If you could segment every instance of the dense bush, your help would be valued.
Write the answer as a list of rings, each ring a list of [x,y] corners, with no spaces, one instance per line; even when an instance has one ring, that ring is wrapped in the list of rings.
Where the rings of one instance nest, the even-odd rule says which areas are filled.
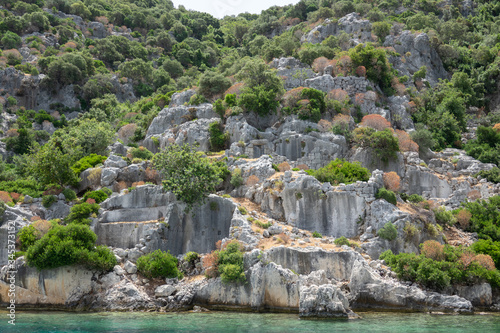
[[[496,167],[493,168],[489,170],[485,170],[481,171],[475,175],[474,174],[475,177],[480,176],[488,181],[496,184],[500,183],[500,168]]]
[[[326,166],[317,170],[310,169],[305,171],[310,175],[314,176],[316,178],[321,182],[329,182],[333,185],[337,185],[341,183],[348,184],[358,181],[367,181],[370,176],[369,170],[361,166],[359,162],[355,162],[351,163],[343,159],[336,159],[332,161]]]
[[[342,246],[345,245],[350,246],[351,244],[347,238],[343,236],[340,237],[334,240],[334,244],[338,246]]]
[[[89,198],[95,200],[96,204],[99,204],[108,198],[108,195],[102,190],[98,190],[94,191],[89,191],[84,194],[83,201],[87,201]]]
[[[395,193],[391,191],[384,188],[380,188],[376,194],[376,198],[379,199],[383,199],[390,203],[394,205],[397,205],[397,199]]]
[[[116,264],[116,259],[114,255],[108,248],[104,247],[96,249],[95,244],[97,237],[94,232],[91,231],[89,227],[84,225],[71,224],[67,226],[53,225],[44,236],[29,247],[25,257],[28,265],[41,269],[49,269],[67,265],[82,264],[91,269],[111,270]]]
[[[231,177],[230,182],[232,186],[237,187],[241,186],[243,183],[243,181],[242,172],[240,168],[235,168],[231,174]]]
[[[220,275],[223,282],[242,282],[246,280],[245,275],[243,269],[243,254],[241,251],[242,249],[240,243],[235,241],[228,244],[225,249],[221,250],[218,254],[218,260],[217,258],[218,267],[218,271]]]
[[[22,228],[19,231],[17,235],[20,246],[21,251],[25,251],[31,246],[38,240],[38,233],[34,226],[33,225],[29,225]]]
[[[57,198],[55,195],[44,195],[42,198],[42,204],[45,208],[49,208],[53,203],[57,202],[58,199]]]
[[[92,168],[99,164],[103,163],[107,158],[106,156],[99,155],[95,154],[91,154],[88,156],[86,156],[77,161],[71,168],[75,173],[75,174],[80,175],[81,172],[87,169]]]
[[[463,203],[463,207],[468,210],[471,214],[468,231],[475,232],[477,233],[480,239],[483,239],[495,241],[500,241],[500,196],[489,197],[489,200],[479,200],[472,202]]]
[[[142,146],[136,148],[134,147],[129,150],[129,154],[130,154],[132,159],[138,158],[144,160],[149,160],[155,155],[146,148]]]
[[[212,151],[220,151],[226,148],[227,143],[229,139],[229,135],[227,132],[223,132],[222,128],[222,124],[217,121],[211,123],[210,122],[208,131],[209,133],[209,137],[210,147]]]
[[[64,192],[62,192],[65,197],[66,201],[72,201],[76,199],[77,197],[75,191],[69,188],[67,188],[62,191]]]
[[[142,256],[137,260],[137,268],[139,272],[148,278],[174,278],[180,276],[177,266],[178,260],[168,252],[164,252],[159,249],[158,250]]]
[[[41,196],[44,190],[44,186],[32,179],[17,179],[19,180],[5,181],[0,181],[0,191],[5,191],[11,193],[11,192],[18,193],[24,195],[28,195],[34,198],[37,198]]]
[[[376,156],[378,158],[387,163],[389,159],[393,159],[397,158],[397,153],[399,150],[399,144],[398,139],[395,135],[391,130],[387,128],[381,131],[377,131],[370,127],[361,127],[354,130],[354,141],[357,146],[367,148],[371,148]]]
[[[497,269],[499,269],[500,267],[500,242],[496,241],[480,239],[471,246],[472,249],[475,253],[482,254],[490,255],[494,262]]]
[[[439,208],[433,210],[435,215],[436,221],[437,223],[450,226],[454,225],[457,221],[455,217],[452,212],[447,210],[443,207],[439,207]]]
[[[180,146],[173,144],[154,156],[153,163],[156,169],[161,173],[163,186],[168,191],[172,191],[178,199],[187,203],[189,209],[194,203],[202,202],[207,195],[214,192],[217,185],[221,183],[224,177],[229,173],[226,166],[220,163],[199,156],[195,149],[188,145]]]
[[[90,220],[89,217],[93,214],[97,214],[99,210],[99,205],[96,203],[93,204],[85,202],[80,204],[75,205],[70,209],[70,213],[65,219],[67,223],[84,224],[90,224]]]
[[[391,241],[396,239],[398,234],[397,230],[394,225],[390,222],[387,222],[378,232],[379,237]]]
[[[442,252],[442,256],[443,260],[435,260],[431,258],[427,258],[424,254],[418,255],[414,253],[402,253],[395,255],[389,250],[381,254],[380,259],[384,260],[397,274],[400,279],[419,283],[426,287],[440,291],[452,284],[474,284],[482,281],[486,281],[496,288],[500,287],[500,275],[499,271],[486,268],[476,259],[476,255],[460,248],[456,248],[449,245],[445,245]]]

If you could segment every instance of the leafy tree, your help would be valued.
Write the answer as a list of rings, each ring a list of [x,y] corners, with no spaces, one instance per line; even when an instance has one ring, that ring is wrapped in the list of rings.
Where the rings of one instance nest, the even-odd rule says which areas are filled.
[[[367,181],[370,175],[369,170],[361,166],[359,162],[355,162],[351,163],[342,159],[336,159],[332,161],[326,166],[317,170],[311,170],[313,169],[306,170],[307,173],[315,177],[321,182],[329,182],[333,185],[337,185],[341,183],[348,184],[358,181]]]
[[[365,67],[367,71],[367,78],[376,83],[387,93],[392,93],[391,82],[393,76],[392,71],[387,59],[385,50],[376,48],[371,44],[360,44],[348,51],[349,57],[351,58],[354,68],[361,66]]]
[[[176,60],[172,60],[168,59],[164,61],[162,66],[165,71],[169,73],[171,77],[175,78],[175,79],[183,75],[184,71],[184,69],[180,62]]]
[[[374,22],[372,25],[372,30],[382,43],[385,41],[385,37],[389,34],[391,26],[389,23],[385,22]]]
[[[2,44],[5,49],[13,49],[18,48],[21,44],[22,41],[20,36],[15,33],[11,31],[7,31],[0,40]]]
[[[73,126],[69,127],[67,133],[63,135],[65,147],[81,147],[81,156],[75,155],[79,158],[92,154],[103,155],[108,155],[107,146],[111,144],[115,135],[114,130],[110,124],[104,122],[100,122],[94,119],[83,119],[73,123]]]
[[[153,68],[151,64],[141,59],[135,59],[130,61],[122,63],[118,68],[121,73],[121,77],[127,77],[133,80],[140,82],[148,82],[152,80],[153,72]]]
[[[203,201],[208,194],[214,192],[217,185],[221,183],[224,177],[227,173],[227,168],[219,163],[214,162],[207,158],[201,157],[191,146],[187,145],[179,146],[174,144],[169,146],[153,157],[153,166],[161,173],[163,186],[165,190],[173,192],[178,199],[187,203],[189,210],[195,204]]]
[[[202,75],[199,81],[199,93],[203,94],[206,98],[210,98],[216,95],[221,94],[228,89],[231,85],[231,81],[227,78],[222,75],[222,74],[209,71]]]

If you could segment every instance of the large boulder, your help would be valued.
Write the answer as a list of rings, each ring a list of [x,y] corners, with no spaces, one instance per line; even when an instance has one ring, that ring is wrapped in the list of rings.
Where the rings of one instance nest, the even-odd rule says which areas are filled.
[[[314,285],[307,287],[303,287],[300,289],[299,312],[299,317],[310,318],[347,318],[351,313],[347,298],[337,285],[330,284],[326,284],[318,286]]]

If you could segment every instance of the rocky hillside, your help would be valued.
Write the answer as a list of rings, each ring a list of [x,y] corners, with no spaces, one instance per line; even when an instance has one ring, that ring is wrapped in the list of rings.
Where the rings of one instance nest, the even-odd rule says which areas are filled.
[[[408,311],[467,312],[500,308],[500,169],[500,117],[497,111],[497,47],[490,35],[495,29],[496,2],[376,2],[372,4],[337,1],[302,1],[293,6],[273,7],[259,15],[243,14],[218,20],[206,14],[173,7],[171,1],[46,1],[2,1],[0,20],[2,51],[0,59],[1,152],[0,171],[0,266],[0,302],[9,303],[9,272],[16,266],[17,303],[27,308],[54,308],[88,310],[148,310],[163,311],[221,309],[298,312],[301,317],[356,317],[355,311],[369,308]],[[16,250],[8,246],[8,236],[16,233]]]

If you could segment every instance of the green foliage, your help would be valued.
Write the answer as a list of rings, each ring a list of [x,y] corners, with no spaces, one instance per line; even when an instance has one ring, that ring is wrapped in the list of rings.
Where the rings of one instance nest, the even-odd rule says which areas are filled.
[[[90,198],[95,200],[96,204],[99,204],[108,198],[108,195],[102,190],[97,190],[95,191],[90,191],[85,193],[83,199],[85,201],[86,201]]]
[[[464,208],[468,210],[472,215],[470,221],[468,231],[475,232],[477,233],[480,239],[483,239],[495,241],[500,241],[500,196],[489,197],[489,200],[479,200],[472,202],[467,202],[462,204]]]
[[[495,131],[493,128],[489,127],[479,126],[476,131],[477,138],[472,140],[468,141],[464,148],[467,154],[479,160],[484,163],[494,163],[500,166],[500,153],[498,147],[500,144],[500,133]]]
[[[66,226],[57,225],[53,225],[44,236],[29,247],[25,257],[28,265],[40,269],[49,269],[67,265],[82,264],[91,269],[109,270],[116,265],[116,259],[113,253],[106,247],[101,247],[95,248],[95,243],[98,237],[91,231],[89,227],[84,225],[71,224]]]
[[[384,260],[397,274],[399,279],[411,281],[419,283],[426,287],[440,291],[453,284],[472,284],[484,281],[487,281],[495,287],[499,287],[500,277],[500,273],[496,270],[488,270],[476,262],[473,262],[466,266],[460,258],[466,250],[459,248],[455,248],[449,245],[444,245],[444,252],[445,259],[440,261],[425,257],[423,254],[417,255],[414,253],[401,253],[395,256],[390,249],[380,255],[380,259]]]
[[[334,240],[334,244],[338,246],[342,246],[344,245],[351,246],[351,244],[347,238],[343,236],[340,237]]]
[[[437,223],[445,225],[453,226],[457,221],[457,220],[451,211],[446,210],[444,207],[440,207],[434,210],[433,210],[435,215],[436,221]]]
[[[218,257],[217,261],[218,265],[218,270],[220,274],[222,281],[226,283],[233,282],[244,282],[246,279],[243,269],[243,254],[241,251],[241,245],[237,242],[232,242],[227,245],[226,249],[222,250],[218,253]]]
[[[358,181],[367,181],[370,176],[369,170],[361,166],[360,162],[355,162],[351,163],[343,159],[336,159],[332,161],[326,166],[317,170],[310,169],[305,171],[310,175],[314,176],[316,178],[321,182],[329,182],[333,185],[337,185],[341,183],[348,184]]]
[[[42,198],[42,204],[45,208],[49,208],[53,203],[57,202],[58,199],[57,198],[55,195],[44,195]]]
[[[389,23],[385,22],[374,22],[372,25],[372,30],[374,34],[378,37],[381,43],[385,42],[385,37],[389,34],[391,26]]]
[[[238,209],[239,210],[241,214],[245,215],[248,214],[248,213],[245,207],[241,206],[239,206]]]
[[[11,31],[7,31],[0,40],[4,49],[13,49],[18,48],[21,44],[22,41],[20,36],[15,33]]]
[[[158,250],[142,256],[137,260],[137,268],[139,272],[148,278],[174,278],[180,276],[177,266],[178,260],[168,252],[164,252],[159,249]]]
[[[208,131],[209,133],[209,137],[210,147],[212,151],[220,151],[226,148],[227,143],[229,139],[229,135],[227,132],[223,132],[221,123],[217,121],[211,123],[210,122]]]
[[[231,185],[235,187],[236,188],[242,185],[243,183],[242,170],[239,168],[235,168],[231,174],[231,178],[230,181]]]
[[[377,158],[380,158],[383,162],[387,163],[389,159],[393,159],[397,158],[397,153],[399,150],[399,144],[398,139],[391,130],[387,128],[381,131],[376,131],[375,129],[368,127],[359,127],[354,132],[354,141],[356,145],[360,147],[371,148]]]
[[[163,179],[162,183],[165,190],[173,192],[179,200],[186,202],[189,210],[195,203],[203,202],[207,195],[214,192],[217,185],[221,183],[223,179],[228,173],[227,167],[222,163],[213,161],[207,158],[202,157],[189,145],[180,146],[176,145],[170,145],[153,157],[153,165],[161,174]]]
[[[190,251],[191,252],[186,253],[184,257],[184,260],[189,263],[194,264],[196,260],[198,260],[200,257],[198,253]]]
[[[495,241],[489,240],[481,239],[474,243],[473,243],[471,247],[474,252],[479,254],[483,254],[490,255],[492,258],[494,262],[497,269],[499,269],[500,267],[500,243],[499,241]]]
[[[316,231],[315,230],[312,234],[312,237],[317,238],[321,238],[323,237],[322,234]]]
[[[198,91],[207,98],[210,98],[216,95],[222,94],[225,91],[231,86],[231,81],[227,78],[222,75],[223,74],[212,72],[207,72],[200,77]]]
[[[70,210],[70,214],[65,219],[68,224],[90,224],[90,219],[87,219],[93,214],[97,214],[99,210],[99,205],[96,203],[91,204],[91,203],[84,202],[79,204],[74,205]]]
[[[133,159],[138,158],[142,160],[150,160],[155,155],[146,148],[142,146],[139,147],[135,148],[135,147],[130,149],[129,152],[132,158]]]
[[[395,205],[397,204],[397,200],[396,196],[394,192],[386,189],[386,188],[382,187],[384,188],[380,188],[376,194],[376,198],[379,199],[383,199],[392,204]]]
[[[20,179],[9,181],[0,181],[0,191],[13,192],[18,193],[24,195],[28,195],[34,198],[37,198],[41,196],[44,190],[44,186],[38,182],[31,178],[26,179]]]
[[[412,140],[418,144],[419,148],[419,152],[426,152],[427,149],[433,149],[436,143],[431,132],[422,124],[420,123],[415,126],[416,127],[415,131],[411,132],[410,135]]]
[[[413,76],[414,80],[425,79],[427,71],[427,70],[426,66],[421,66],[419,70],[414,73]]]
[[[92,168],[99,164],[103,163],[107,158],[106,156],[99,155],[95,154],[91,154],[88,156],[86,156],[77,161],[71,168],[74,172],[76,175],[80,175],[80,173],[87,169]]]
[[[19,231],[17,235],[19,243],[20,243],[20,250],[25,251],[36,242],[38,238],[37,236],[38,232],[33,225],[29,225],[22,228]]]
[[[77,197],[75,191],[69,188],[67,188],[62,191],[64,192],[62,192],[65,197],[66,201],[72,201],[76,199]]]
[[[397,229],[396,228],[391,222],[387,222],[378,232],[379,237],[391,241],[396,239],[398,235]]]
[[[500,170],[498,167],[494,167],[493,169],[487,170],[480,171],[480,172],[474,175],[475,177],[480,176],[488,181],[496,184],[500,183]]]
[[[361,66],[365,67],[367,72],[366,73],[368,79],[376,83],[381,87],[383,91],[390,95],[393,90],[391,86],[391,81],[393,77],[392,71],[387,59],[385,50],[376,48],[371,44],[360,44],[348,51],[349,57],[351,58],[354,68]]]
[[[409,196],[407,200],[408,201],[412,203],[419,203],[425,201],[425,199],[421,196],[417,194],[413,194]]]

